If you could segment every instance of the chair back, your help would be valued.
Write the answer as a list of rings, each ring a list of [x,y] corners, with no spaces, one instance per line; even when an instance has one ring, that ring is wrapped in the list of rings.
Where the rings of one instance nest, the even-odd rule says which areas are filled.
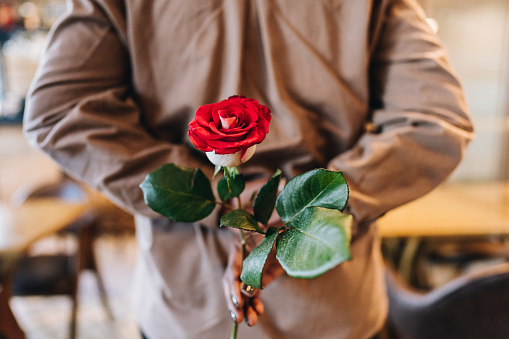
[[[415,290],[402,281],[390,267],[387,271],[387,282],[390,305],[389,316],[389,322],[392,327],[405,338],[414,339],[452,339],[456,338],[469,339],[496,339],[509,338],[509,263],[503,263],[486,268],[482,270],[459,277],[440,287],[429,292]]]
[[[14,205],[19,206],[29,199],[52,198],[58,198],[71,203],[83,203],[87,201],[88,195],[84,188],[76,182],[66,178],[64,178],[56,182],[48,183],[35,187],[31,185],[21,186],[10,198],[10,202]]]

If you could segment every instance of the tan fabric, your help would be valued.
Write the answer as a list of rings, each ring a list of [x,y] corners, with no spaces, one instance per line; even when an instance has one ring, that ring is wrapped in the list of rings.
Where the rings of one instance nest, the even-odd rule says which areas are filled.
[[[457,165],[473,133],[460,85],[452,73],[441,44],[424,21],[424,15],[414,0],[206,0],[74,0],[68,13],[51,32],[50,41],[27,102],[25,132],[31,143],[45,150],[73,176],[103,191],[116,203],[136,215],[140,252],[136,283],[136,308],[141,326],[150,338],[226,338],[232,326],[220,286],[230,232],[222,229],[168,222],[145,206],[138,186],[147,173],[168,162],[213,171],[202,152],[196,151],[187,138],[187,126],[199,105],[216,102],[236,93],[255,98],[272,109],[273,117],[268,136],[242,171],[270,173],[280,167],[287,179],[312,168],[323,167],[343,170],[352,190],[348,210],[356,220],[353,260],[312,281],[282,277],[263,292],[267,312],[259,325],[249,329],[242,325],[241,338],[367,338],[381,328],[388,306],[385,298],[376,228],[368,226],[386,211],[425,194],[439,184]]]

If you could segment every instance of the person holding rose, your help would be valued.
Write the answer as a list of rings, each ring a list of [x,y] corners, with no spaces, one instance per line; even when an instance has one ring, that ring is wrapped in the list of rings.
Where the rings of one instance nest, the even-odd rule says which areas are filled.
[[[229,335],[233,319],[257,326],[239,326],[239,338],[374,338],[384,325],[388,308],[376,220],[387,211],[422,196],[446,179],[461,159],[473,130],[460,83],[454,74],[438,38],[427,25],[424,13],[415,0],[219,0],[215,1],[157,0],[71,0],[69,10],[53,28],[27,101],[24,130],[31,144],[46,151],[69,175],[105,193],[116,204],[135,215],[139,251],[135,281],[134,307],[141,330],[147,338],[223,338]],[[240,252],[235,232],[218,226],[219,208],[204,221],[190,224],[172,221],[151,210],[145,203],[139,186],[147,174],[167,162],[202,170],[211,178],[215,168],[188,138],[189,124],[195,117],[196,109],[238,95],[254,99],[271,110],[270,131],[241,169],[248,181],[245,195],[257,190],[279,167],[286,181],[315,167],[343,171],[351,190],[346,211],[353,216],[351,260],[312,280],[296,279],[283,275],[274,258],[267,266],[265,288],[252,299],[240,290]],[[213,129],[235,124],[228,112],[218,113],[216,120],[200,122],[209,129],[205,140],[217,138]],[[265,129],[250,122],[248,114],[246,125],[252,134],[240,132],[240,142]],[[239,161],[244,161],[248,151],[241,147]]]

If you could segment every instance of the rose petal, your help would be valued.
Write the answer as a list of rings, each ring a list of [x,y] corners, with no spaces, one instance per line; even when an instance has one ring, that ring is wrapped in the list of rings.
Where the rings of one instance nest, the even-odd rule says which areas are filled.
[[[237,127],[239,123],[238,119],[236,115],[231,115],[225,110],[219,110],[219,115],[221,123],[221,128],[226,130]]]
[[[209,132],[212,133],[208,137],[212,138],[219,139],[223,137],[234,137],[238,139],[239,139],[248,132],[244,129],[236,128],[237,129],[228,130],[218,129],[212,124],[209,126],[210,130]]]
[[[188,136],[193,144],[200,150],[207,152],[207,151],[211,151],[214,149],[207,144],[203,142],[202,141],[200,138],[195,138],[195,137],[192,132],[193,131],[189,131]]]
[[[199,107],[195,115],[195,119],[191,122],[196,122],[199,124],[204,125],[208,125],[212,118],[212,110],[213,106],[214,105],[210,104],[208,105],[204,105]]]
[[[189,123],[190,129],[188,133],[190,139],[197,148],[209,152],[211,148],[217,154],[229,154],[241,152],[241,156],[245,153],[248,148],[263,141],[268,132],[268,128],[271,118],[271,112],[267,107],[259,104],[257,100],[240,96],[234,96],[217,103],[200,106],[197,111],[195,119]]]

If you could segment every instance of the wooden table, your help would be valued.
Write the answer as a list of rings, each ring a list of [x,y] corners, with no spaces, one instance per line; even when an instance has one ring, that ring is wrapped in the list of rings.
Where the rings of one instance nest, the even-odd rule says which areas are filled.
[[[68,203],[58,199],[50,198],[28,200],[19,207],[6,203],[0,203],[0,326],[0,333],[4,333],[9,338],[26,338],[9,307],[9,277],[16,261],[31,244],[42,237],[52,234],[62,229],[82,214],[86,208],[86,204],[76,204]]]
[[[29,200],[17,207],[4,203],[0,203],[0,255],[10,252],[23,252],[30,244],[44,236],[57,232],[74,220],[85,210],[86,204],[74,204],[62,201],[61,199],[48,198]]]
[[[41,151],[31,147],[26,139],[23,135],[21,125],[3,126],[0,125],[0,199],[7,201],[15,191],[16,191],[22,186],[34,186],[58,180],[61,176],[61,172],[57,164]]]
[[[383,239],[384,251],[388,259],[409,282],[416,282],[416,264],[419,252],[426,242],[454,240],[456,244],[460,240],[493,237],[491,236],[505,237],[509,236],[509,182],[484,182],[480,183],[447,183],[437,188],[427,195],[415,201],[389,212],[378,221],[379,232]]]
[[[389,212],[379,220],[378,225],[381,236],[385,238],[396,237],[431,237],[488,235],[493,234],[509,234],[509,182],[484,182],[482,183],[447,183],[437,188],[427,195],[415,201]]]

